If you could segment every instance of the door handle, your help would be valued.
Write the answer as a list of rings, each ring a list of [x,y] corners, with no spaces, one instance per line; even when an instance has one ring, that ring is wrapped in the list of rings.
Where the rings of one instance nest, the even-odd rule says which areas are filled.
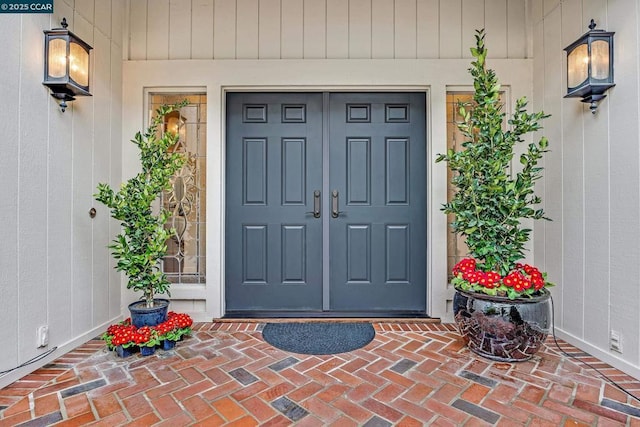
[[[334,218],[338,218],[341,213],[344,213],[341,211],[339,211],[339,193],[337,190],[333,190],[332,193],[332,217]]]
[[[306,212],[313,214],[314,218],[320,218],[321,216],[321,193],[319,190],[315,190],[313,194],[314,199],[313,206],[313,211],[309,212]]]

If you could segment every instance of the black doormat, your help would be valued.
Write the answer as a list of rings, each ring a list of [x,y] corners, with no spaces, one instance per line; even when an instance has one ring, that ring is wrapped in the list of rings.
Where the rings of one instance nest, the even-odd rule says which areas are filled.
[[[321,355],[342,353],[352,351],[362,347],[369,343],[375,336],[375,331],[372,325],[368,323],[338,323],[316,322],[306,322],[302,323],[267,323],[262,332],[264,340],[275,347],[285,351],[302,354]]]

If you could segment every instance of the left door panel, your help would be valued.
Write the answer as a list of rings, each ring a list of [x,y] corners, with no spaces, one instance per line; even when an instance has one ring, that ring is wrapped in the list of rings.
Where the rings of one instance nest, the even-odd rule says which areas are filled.
[[[242,311],[273,310],[322,310],[322,219],[314,216],[314,202],[322,188],[322,94],[258,93],[227,93],[226,181],[225,274],[226,309]]]

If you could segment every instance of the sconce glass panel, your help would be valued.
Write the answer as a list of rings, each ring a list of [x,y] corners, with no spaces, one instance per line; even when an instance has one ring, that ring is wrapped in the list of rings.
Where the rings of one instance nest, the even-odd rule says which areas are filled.
[[[581,44],[568,54],[568,79],[567,86],[570,88],[574,88],[578,86],[582,83],[587,80],[588,76],[589,57],[588,56],[588,46],[585,44]]]
[[[63,78],[66,74],[66,40],[61,38],[50,39],[49,45],[48,68],[48,74],[50,78]]]
[[[89,53],[83,47],[76,43],[71,42],[70,47],[69,66],[70,78],[81,86],[89,86],[89,81],[88,71],[89,69]]]
[[[607,80],[609,77],[610,62],[609,55],[609,45],[607,41],[603,40],[596,40],[591,43],[592,63],[592,78],[599,80]]]

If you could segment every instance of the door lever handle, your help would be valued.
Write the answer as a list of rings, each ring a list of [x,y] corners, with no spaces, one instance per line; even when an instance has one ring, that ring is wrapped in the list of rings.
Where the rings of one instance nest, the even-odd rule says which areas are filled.
[[[338,218],[341,213],[343,213],[343,211],[339,211],[339,193],[337,190],[333,190],[332,193],[332,217],[334,218]]]
[[[319,190],[315,190],[313,194],[314,199],[313,206],[314,211],[306,212],[313,214],[314,218],[320,218],[321,216],[321,193]]]

